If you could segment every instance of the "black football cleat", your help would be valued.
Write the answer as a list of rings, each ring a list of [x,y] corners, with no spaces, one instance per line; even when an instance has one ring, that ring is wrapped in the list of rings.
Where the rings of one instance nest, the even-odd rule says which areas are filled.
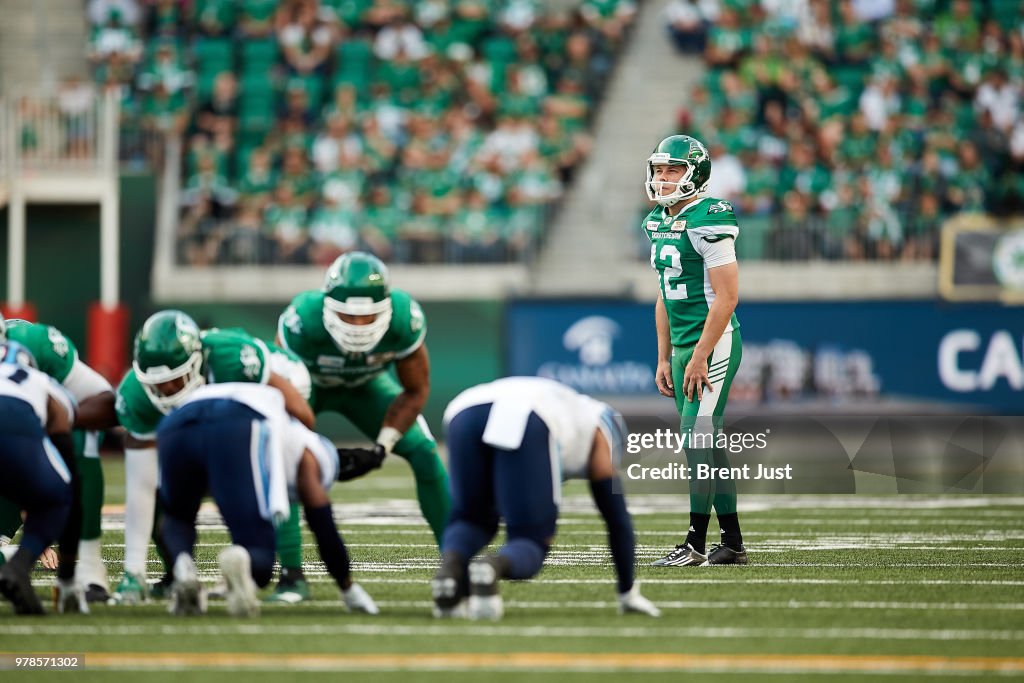
[[[12,564],[7,563],[0,570],[0,593],[12,603],[16,614],[45,614],[42,605],[31,584],[28,572],[18,572]]]
[[[704,565],[708,560],[707,556],[697,551],[689,544],[685,543],[677,546],[665,556],[652,562],[650,566],[668,566],[677,567],[700,566]]]
[[[737,549],[732,548],[724,544],[717,544],[712,547],[704,566],[715,565],[748,565],[748,560],[747,551],[742,545]]]
[[[443,557],[441,564],[431,583],[434,605],[433,612],[435,617],[439,618],[464,616],[465,607],[464,600],[468,597],[469,589],[466,567],[460,559],[453,556],[448,555]]]
[[[93,603],[106,604],[110,597],[108,589],[104,586],[97,584],[90,584],[86,587],[85,594],[85,598],[88,603]]]

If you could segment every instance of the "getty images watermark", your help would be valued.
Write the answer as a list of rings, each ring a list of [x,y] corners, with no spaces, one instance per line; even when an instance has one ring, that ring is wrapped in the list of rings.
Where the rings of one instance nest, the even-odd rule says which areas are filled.
[[[729,419],[702,416],[688,419],[682,428],[659,416],[632,415],[627,419],[621,457],[616,463],[623,492],[674,494],[717,490],[723,486],[743,493],[786,494],[1024,494],[1024,416],[961,415],[838,415],[747,415]]]
[[[712,453],[716,451],[735,454],[767,449],[770,427],[760,432],[727,432],[720,430],[677,432],[667,428],[645,432],[632,432],[627,435],[626,452],[629,457],[649,453],[670,453],[677,456],[686,451],[690,451],[692,460],[700,460],[696,453]],[[660,462],[656,464],[644,464],[640,462],[623,462],[626,478],[635,481],[651,480],[698,481],[723,480],[790,480],[794,477],[792,464],[777,466],[767,466],[763,463],[745,463],[737,465],[724,464],[711,457],[708,462]]]

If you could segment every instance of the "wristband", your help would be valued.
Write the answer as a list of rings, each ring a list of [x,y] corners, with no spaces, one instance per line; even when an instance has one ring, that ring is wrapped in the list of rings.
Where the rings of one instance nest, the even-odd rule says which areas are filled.
[[[400,441],[403,436],[402,432],[390,426],[385,426],[381,428],[376,440],[376,443],[384,447],[387,454],[390,455],[395,445]]]

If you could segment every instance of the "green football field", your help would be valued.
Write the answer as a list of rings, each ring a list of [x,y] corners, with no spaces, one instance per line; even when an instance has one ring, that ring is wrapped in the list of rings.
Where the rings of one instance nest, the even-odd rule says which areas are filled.
[[[119,671],[139,681],[274,681],[299,676],[365,681],[502,681],[677,680],[680,675],[736,680],[808,681],[978,679],[1024,680],[1024,498],[965,496],[934,497],[768,496],[741,498],[741,515],[752,564],[746,567],[654,568],[645,565],[678,541],[687,500],[668,496],[634,496],[629,500],[637,532],[638,574],[644,592],[664,610],[661,619],[615,613],[614,577],[601,522],[582,485],[567,485],[557,541],[540,576],[532,582],[505,585],[506,617],[499,624],[433,620],[430,615],[429,579],[438,561],[434,543],[412,497],[412,478],[400,460],[365,479],[335,487],[336,513],[354,562],[354,574],[382,608],[381,616],[347,615],[307,533],[304,550],[316,600],[298,606],[266,606],[258,620],[228,618],[222,603],[212,602],[208,616],[174,619],[161,602],[138,607],[94,607],[93,614],[15,619],[7,604],[0,605],[0,653],[83,654],[84,669],[76,675],[106,681]],[[123,484],[120,460],[105,459],[109,503],[104,514],[106,553],[112,586],[121,573]],[[211,584],[217,575],[216,555],[228,538],[213,506],[205,506],[201,516],[197,565]],[[34,680],[67,679],[75,674],[37,671],[23,675]],[[52,579],[41,571],[34,578],[41,592]],[[162,569],[153,554],[149,578],[158,578]]]

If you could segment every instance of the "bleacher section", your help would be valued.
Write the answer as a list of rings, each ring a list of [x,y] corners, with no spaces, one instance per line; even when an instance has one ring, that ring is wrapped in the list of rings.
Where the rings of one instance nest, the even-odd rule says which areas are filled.
[[[131,0],[91,0],[88,13],[95,26],[89,48],[97,81],[122,87],[124,116],[146,129],[185,137],[177,263],[181,265],[326,264],[345,250],[370,249],[388,261],[421,263],[521,261],[530,258],[543,236],[547,217],[589,147],[588,125],[634,12],[628,0],[588,0],[563,7],[529,0],[471,0],[420,2],[389,0],[158,0],[142,9]],[[150,161],[159,161],[159,149],[149,149]]]
[[[703,82],[691,90],[679,115],[678,130],[705,140],[713,157],[712,194],[732,200],[741,219],[742,238],[736,241],[740,259],[935,260],[940,226],[949,216],[964,212],[1014,213],[1024,211],[1024,127],[1019,110],[1024,82],[1024,2],[1002,0],[672,0],[666,12],[668,35],[680,51],[701,53],[708,68]]]

